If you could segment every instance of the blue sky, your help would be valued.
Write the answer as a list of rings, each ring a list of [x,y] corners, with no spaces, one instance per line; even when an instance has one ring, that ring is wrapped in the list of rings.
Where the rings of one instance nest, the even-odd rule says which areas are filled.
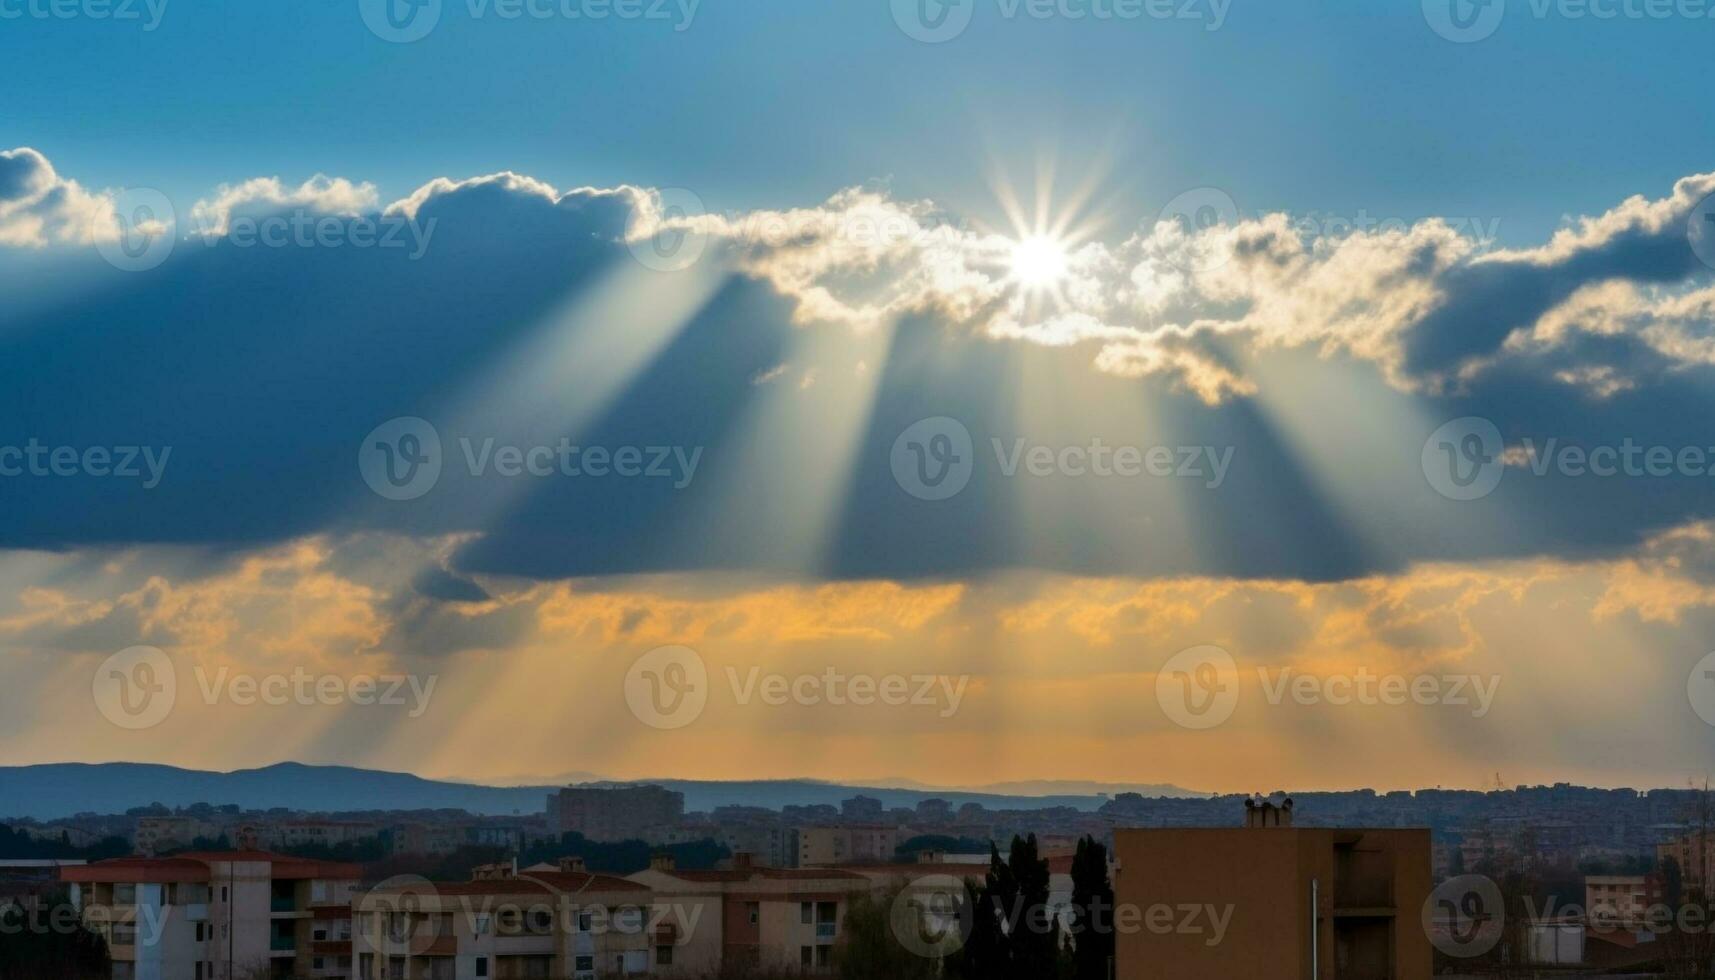
[[[884,178],[904,197],[926,196],[970,211],[993,206],[986,182],[997,160],[1018,178],[1051,155],[1067,180],[1094,174],[1124,200],[1113,219],[1131,225],[1186,187],[1224,187],[1245,207],[1416,217],[1447,213],[1498,218],[1504,241],[1538,241],[1567,214],[1590,213],[1699,169],[1715,147],[1706,119],[1708,21],[1534,18],[1522,0],[1492,38],[1455,45],[1432,33],[1417,3],[1234,2],[1219,31],[1205,21],[1004,19],[995,0],[980,0],[966,33],[947,44],[919,44],[897,29],[886,2],[704,1],[686,31],[666,21],[471,18],[465,0],[450,0],[434,32],[413,44],[388,44],[366,30],[354,3],[239,4],[170,0],[154,32],[130,22],[11,20],[0,39],[10,71],[0,144],[34,146],[89,185],[142,184],[192,196],[238,175],[340,173],[401,194],[432,177],[514,169],[558,184],[691,186],[715,209],[812,203],[836,188]]]

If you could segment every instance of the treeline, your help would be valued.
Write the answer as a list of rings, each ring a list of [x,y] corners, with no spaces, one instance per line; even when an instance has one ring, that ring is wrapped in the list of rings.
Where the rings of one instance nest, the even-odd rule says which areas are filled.
[[[62,831],[58,839],[38,839],[8,825],[0,825],[0,860],[80,860],[93,861],[131,854],[131,846],[123,837],[111,836],[87,846],[77,846],[70,843],[69,835]]]

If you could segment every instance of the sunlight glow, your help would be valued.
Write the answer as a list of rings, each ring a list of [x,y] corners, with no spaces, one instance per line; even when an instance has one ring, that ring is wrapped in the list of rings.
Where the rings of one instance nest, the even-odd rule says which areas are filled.
[[[1026,290],[1051,290],[1065,277],[1068,267],[1068,256],[1065,246],[1054,238],[1044,235],[1033,235],[1022,240],[1013,246],[1010,257],[1011,277]]]

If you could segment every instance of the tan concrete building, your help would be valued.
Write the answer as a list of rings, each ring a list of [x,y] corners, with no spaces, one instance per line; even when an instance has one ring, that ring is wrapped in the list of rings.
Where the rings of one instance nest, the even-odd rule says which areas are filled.
[[[1620,925],[1637,925],[1643,923],[1647,910],[1662,900],[1659,882],[1646,875],[1626,876],[1586,876],[1585,881],[1585,911],[1593,922]]]
[[[246,980],[254,974],[342,980],[352,977],[350,932],[351,902],[360,874],[357,866],[305,860],[262,852],[190,853],[171,858],[125,858],[60,869],[60,879],[72,884],[72,900],[86,923],[105,938],[113,961],[113,980]]]
[[[1433,949],[1420,917],[1431,890],[1429,830],[1293,828],[1288,807],[1252,814],[1253,827],[1229,829],[1145,829],[1116,831],[1117,980],[1231,980],[1242,976],[1278,980],[1429,980]]]
[[[358,980],[502,980],[621,977],[651,973],[653,940],[649,915],[651,897],[647,888],[616,877],[575,872],[531,872],[459,883],[426,883],[380,888],[360,896],[355,905],[354,947]]]
[[[650,869],[627,877],[650,888],[661,906],[691,910],[698,924],[675,948],[673,963],[657,969],[661,976],[702,977],[727,969],[758,968],[777,971],[830,972],[833,952],[850,899],[873,888],[870,877],[839,868],[782,869],[753,866],[745,855],[737,855],[730,870],[676,870],[669,859],[657,859]]]
[[[891,863],[899,844],[907,838],[898,827],[871,824],[796,828],[791,834],[795,841],[794,865],[798,867],[807,867],[862,863]]]
[[[1679,864],[1684,884],[1689,887],[1701,885],[1706,874],[1715,874],[1715,834],[1690,833],[1656,846],[1658,866],[1670,858]]]

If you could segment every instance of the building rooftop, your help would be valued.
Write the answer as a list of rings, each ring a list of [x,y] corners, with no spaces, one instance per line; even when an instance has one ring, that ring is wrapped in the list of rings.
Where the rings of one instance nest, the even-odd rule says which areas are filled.
[[[253,850],[222,852],[192,852],[166,858],[129,857],[104,860],[79,867],[60,868],[61,881],[95,883],[157,883],[206,881],[213,877],[212,865],[219,863],[267,863],[271,865],[270,876],[276,879],[360,879],[362,871],[357,865],[308,859]]]

